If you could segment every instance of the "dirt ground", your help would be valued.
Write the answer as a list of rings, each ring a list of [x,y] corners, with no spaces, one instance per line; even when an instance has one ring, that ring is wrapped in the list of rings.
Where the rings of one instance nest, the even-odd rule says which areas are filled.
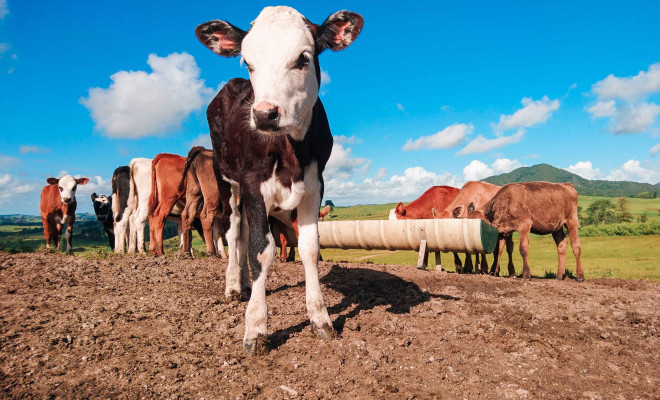
[[[269,274],[268,291],[270,353],[261,357],[245,357],[243,350],[244,314],[247,302],[226,303],[223,296],[225,262],[218,259],[190,259],[178,254],[161,257],[128,256],[88,259],[44,252],[30,254],[0,254],[0,396],[4,398],[149,398],[231,399],[240,398],[378,399],[485,398],[611,399],[660,398],[660,283],[603,279],[584,282],[506,278],[421,271],[411,267],[345,263],[321,263],[320,272],[325,298],[339,338],[327,342],[315,338],[306,319],[302,263],[275,263]]]

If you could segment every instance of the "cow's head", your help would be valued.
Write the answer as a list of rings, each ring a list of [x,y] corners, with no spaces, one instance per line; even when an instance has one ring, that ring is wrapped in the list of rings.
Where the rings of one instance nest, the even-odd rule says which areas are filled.
[[[88,178],[79,178],[77,179],[70,175],[66,175],[58,179],[56,178],[49,178],[45,181],[49,184],[58,186],[59,192],[62,202],[66,204],[70,204],[75,201],[75,196],[77,185],[85,185],[89,181]]]
[[[350,11],[340,11],[331,15],[322,25],[313,24],[297,11],[289,7],[279,6],[265,8],[253,22],[250,30],[246,32],[224,21],[216,20],[199,25],[196,29],[197,38],[207,47],[223,57],[234,57],[239,55],[249,70],[250,79],[254,92],[254,102],[251,108],[249,124],[252,128],[266,134],[277,135],[287,134],[298,141],[303,139],[311,121],[313,107],[317,99],[320,82],[319,54],[326,49],[337,51],[348,47],[360,33],[364,22],[361,16]]]
[[[91,196],[95,213],[98,221],[105,222],[108,220],[112,220],[112,216],[111,199],[105,195],[98,196],[95,192]]]
[[[407,213],[405,208],[404,207],[403,202],[399,202],[395,208],[395,214],[397,219],[403,219],[405,218]]]

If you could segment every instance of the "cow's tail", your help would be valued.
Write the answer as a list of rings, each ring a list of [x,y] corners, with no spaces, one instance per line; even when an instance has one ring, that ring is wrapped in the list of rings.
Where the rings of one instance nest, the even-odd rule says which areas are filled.
[[[112,182],[112,192],[115,196],[116,204],[113,208],[115,222],[120,222],[122,218],[124,209],[123,211],[120,200],[121,196],[121,185],[117,181],[117,171],[119,171],[118,167],[113,175]]]
[[[149,201],[149,215],[152,215],[155,211],[157,207],[159,202],[158,195],[158,191],[156,175],[156,166],[159,161],[161,157],[161,153],[153,159],[152,164],[152,172],[151,176],[152,180],[152,186],[151,195]]]
[[[186,181],[187,173],[191,165],[195,158],[198,154],[206,149],[202,146],[194,146],[189,152],[186,161],[182,176],[180,182],[178,186],[178,191],[181,195],[185,190],[185,185]]]

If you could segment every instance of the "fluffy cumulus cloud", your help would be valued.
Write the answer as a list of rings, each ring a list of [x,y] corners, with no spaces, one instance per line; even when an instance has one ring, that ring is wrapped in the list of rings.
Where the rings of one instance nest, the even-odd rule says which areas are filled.
[[[591,161],[578,161],[577,163],[564,169],[570,172],[580,176],[586,179],[592,180],[601,177],[601,172],[599,168],[594,168]]]
[[[560,104],[557,99],[551,101],[546,95],[540,100],[536,100],[526,97],[522,99],[521,104],[524,106],[511,115],[506,115],[502,114],[499,121],[494,127],[495,133],[500,133],[509,130],[515,129],[528,128],[546,122],[553,112],[559,108]]]
[[[498,159],[489,166],[483,162],[478,160],[474,160],[463,169],[463,173],[466,181],[476,181],[498,174],[507,173],[523,166],[518,160],[513,160],[505,158],[500,159]]]
[[[608,130],[615,134],[625,134],[645,132],[653,128],[657,117],[660,113],[660,105],[648,101],[649,96],[660,93],[660,63],[650,65],[647,71],[640,71],[636,76],[620,77],[610,75],[604,79],[595,83],[592,87],[592,91],[597,97],[596,103],[587,109],[593,118],[609,118]]]
[[[76,191],[78,196],[83,196],[86,198],[82,201],[87,201],[87,197],[93,193],[109,195],[112,190],[111,185],[111,181],[103,179],[102,176],[97,175],[95,176],[86,176],[89,180],[88,184],[83,185],[79,185]],[[76,175],[73,177],[78,178],[82,177],[82,175]],[[78,197],[77,200],[79,204],[81,201]]]
[[[510,144],[519,142],[524,136],[525,131],[521,129],[514,134],[507,136],[499,136],[493,139],[488,139],[481,135],[478,135],[475,139],[471,141],[462,149],[456,155],[463,155],[477,153],[484,153],[494,149],[503,147]]]
[[[643,182],[653,184],[660,183],[660,164],[653,165],[649,163],[642,164],[639,160],[631,159],[626,162],[619,168],[611,172],[605,179],[615,181],[628,181]]]
[[[333,200],[337,204],[377,204],[389,202],[410,201],[416,198],[431,186],[440,185],[460,186],[461,182],[454,176],[448,173],[437,174],[418,166],[406,169],[401,176],[396,174],[387,179],[383,179],[385,171],[379,170],[374,178],[368,178],[358,183],[339,179],[331,177],[324,172],[324,176],[326,179],[325,194],[324,198]]]
[[[200,71],[193,57],[185,53],[173,53],[165,57],[150,54],[147,61],[153,72],[137,71],[119,71],[111,76],[112,83],[109,88],[90,88],[88,98],[81,98],[80,102],[88,109],[97,129],[114,138],[135,138],[166,133],[175,129],[193,112],[203,107],[214,93],[214,89],[206,87],[203,80],[199,79]]]
[[[466,139],[464,138],[473,132],[474,128],[472,124],[453,124],[433,135],[421,137],[415,140],[409,139],[407,143],[403,146],[403,151],[410,151],[424,149],[436,149],[451,148],[456,146]]]
[[[38,193],[36,193],[37,185],[30,183],[21,182],[6,172],[5,174],[0,174],[0,206],[7,207],[12,201],[16,201],[16,199],[27,194],[34,198],[38,198]]]
[[[370,167],[370,160],[363,158],[353,158],[351,155],[351,148],[345,148],[343,144],[339,143],[334,143],[331,155],[326,165],[324,172],[324,176],[330,179],[346,180],[351,179],[356,170],[364,171]]]

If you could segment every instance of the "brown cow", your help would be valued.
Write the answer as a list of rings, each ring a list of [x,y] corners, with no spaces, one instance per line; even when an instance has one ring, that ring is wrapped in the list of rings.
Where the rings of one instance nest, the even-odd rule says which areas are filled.
[[[72,244],[72,231],[75,220],[75,213],[77,205],[75,196],[77,185],[85,185],[89,181],[88,178],[79,178],[77,179],[70,175],[66,175],[58,179],[56,178],[49,178],[46,180],[48,184],[41,191],[40,210],[46,243],[46,248],[49,250],[51,239],[56,249],[59,248],[62,225],[66,223],[66,230],[65,237],[67,244],[67,254],[73,255]]]
[[[565,268],[565,258],[567,242],[563,227],[566,226],[570,238],[572,250],[576,259],[576,279],[580,282],[585,280],[580,258],[581,249],[578,233],[579,224],[577,211],[578,201],[578,195],[572,183],[525,182],[504,185],[491,201],[481,208],[473,210],[469,215],[480,218],[497,228],[499,233],[509,235],[516,231],[520,234],[520,250],[523,260],[523,278],[530,279],[531,275],[528,261],[530,232],[537,234],[552,234],[558,249],[558,263],[557,280],[563,279]]]
[[[490,201],[500,189],[502,187],[485,182],[473,181],[469,181],[462,187],[460,192],[448,206],[439,214],[439,218],[462,218],[467,217],[469,211],[474,209],[468,210],[468,206],[478,209],[482,207]],[[490,272],[492,275],[499,276],[500,259],[501,253],[505,245],[509,256],[508,270],[510,276],[515,276],[515,270],[512,259],[513,241],[511,236],[500,235],[497,248],[494,254],[494,260]],[[475,265],[479,267],[482,273],[486,273],[488,270],[485,254],[481,254],[481,266],[478,255],[475,255],[476,262]],[[466,257],[465,272],[472,272],[472,262],[470,256]]]
[[[190,252],[192,225],[196,217],[200,218],[203,231],[203,235],[209,257],[219,253],[221,258],[226,258],[221,227],[221,216],[222,208],[216,175],[213,169],[213,151],[197,145],[191,149],[186,160],[184,171],[179,184],[178,192],[185,191],[186,204],[181,215],[181,219],[183,235],[183,252]]]
[[[298,229],[297,218],[294,219],[292,226],[287,225],[273,217],[269,217],[269,222],[274,238],[279,238],[279,244],[276,239],[276,245],[281,247],[280,261],[295,261],[295,247],[297,247]],[[319,212],[319,221],[323,221],[325,217],[330,211],[330,206],[328,205]],[[286,249],[289,246],[289,252],[288,257]],[[320,253],[319,255],[319,260],[323,261]]]
[[[163,153],[157,155],[152,162],[152,185],[151,196],[149,202],[149,223],[150,241],[149,248],[151,255],[157,256],[164,254],[163,243],[163,233],[165,221],[171,214],[180,215],[185,204],[185,190],[179,191],[180,178],[183,174],[185,166],[186,158],[181,156],[167,153]]]
[[[400,201],[395,209],[390,210],[389,220],[402,219],[429,219],[440,218],[440,214],[454,199],[460,191],[460,189],[448,186],[433,186],[422,194],[419,198],[415,199],[406,206]],[[453,252],[456,271],[459,272],[463,270],[462,264],[458,254]],[[471,260],[469,254],[466,257],[466,264],[470,261],[470,272],[471,270]],[[440,264],[439,258],[435,264]],[[440,253],[435,253],[438,258]]]

